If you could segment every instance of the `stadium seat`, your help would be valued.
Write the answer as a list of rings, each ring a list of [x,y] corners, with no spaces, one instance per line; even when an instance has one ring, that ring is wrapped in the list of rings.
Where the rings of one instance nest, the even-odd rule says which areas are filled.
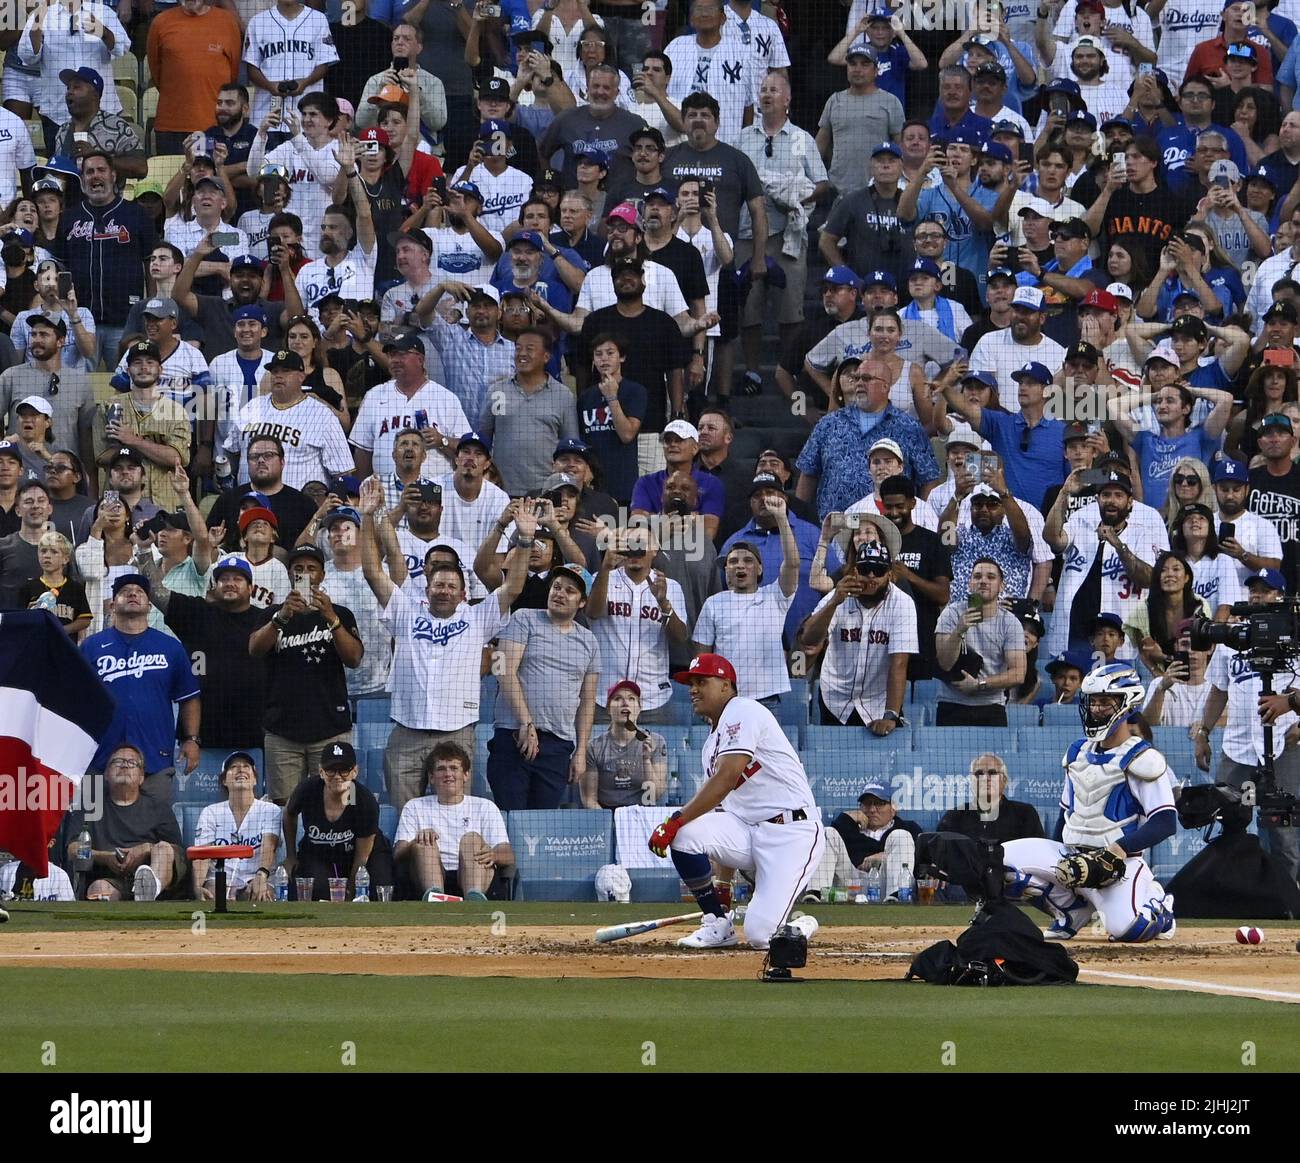
[[[151,87],[144,90],[140,95],[140,118],[146,134],[146,148],[149,153],[154,152],[154,124],[157,114],[160,94],[157,88]]]
[[[223,748],[202,748],[200,752],[199,763],[194,772],[187,774],[178,769],[173,781],[173,797],[175,801],[189,801],[201,803],[217,802],[225,798],[225,793],[220,783],[220,772],[229,751]],[[258,771],[258,786],[259,794],[264,791],[263,753],[261,749],[248,749]]]
[[[392,725],[390,721],[358,721],[354,727],[354,745],[360,754],[374,748],[382,749],[386,746]]]
[[[125,85],[133,90],[138,90],[140,86],[139,67],[139,59],[130,51],[120,56],[112,59],[112,72],[114,83],[120,86]]]
[[[119,99],[122,105],[122,116],[133,123],[139,122],[139,108],[138,97],[135,86],[122,82],[118,82],[115,87]],[[143,134],[141,140],[143,144]]]
[[[540,900],[591,901],[595,899],[594,877],[598,869],[612,859],[613,814],[597,809],[562,811],[521,810],[509,813],[507,826],[520,877],[519,894],[521,899]]]
[[[182,847],[187,848],[194,845],[198,820],[204,808],[210,805],[204,802],[196,802],[186,801],[173,804],[173,812],[176,817],[182,836]]]
[[[380,805],[379,818],[379,825],[380,829],[391,844],[393,842],[399,818],[396,808],[392,804],[385,804]]]
[[[490,724],[494,721],[495,707],[499,689],[497,676],[491,674],[481,677],[480,687],[479,724]]]
[[[1007,714],[1008,726],[1013,728],[1024,727],[1038,727],[1040,720],[1040,709],[1036,706],[1024,704],[1011,704],[1007,706]]]
[[[158,182],[165,188],[175,174],[180,171],[184,163],[184,154],[158,154],[149,157],[147,175],[149,179]]]
[[[683,888],[679,875],[669,861],[661,861],[662,868],[658,869],[638,868],[629,870],[631,885],[631,902],[680,902]]]
[[[356,711],[355,720],[356,724],[367,723],[379,723],[388,724],[390,720],[391,701],[390,696],[386,695],[362,697],[355,700]]]
[[[889,787],[899,767],[899,755],[893,751],[873,752],[869,758],[859,751],[832,749],[805,753],[803,759],[815,802],[823,806],[842,807],[855,807],[864,786],[874,780],[883,780]]]
[[[1062,704],[1058,703],[1048,703],[1042,709],[1042,721],[1044,726],[1055,727],[1062,727],[1067,726],[1075,730],[1079,730],[1081,724],[1077,703]]]
[[[362,761],[359,776],[360,782],[372,792],[382,804],[388,804],[386,780],[384,770],[384,749],[380,747],[369,747],[361,753]]]

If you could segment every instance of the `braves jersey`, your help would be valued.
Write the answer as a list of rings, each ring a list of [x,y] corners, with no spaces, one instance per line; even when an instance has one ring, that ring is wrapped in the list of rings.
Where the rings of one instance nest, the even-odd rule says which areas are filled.
[[[269,82],[306,79],[319,65],[336,63],[339,59],[326,16],[321,12],[305,7],[295,17],[287,18],[275,6],[251,18],[248,23],[245,38],[243,62],[258,68]],[[272,94],[256,86],[250,118],[252,125],[260,125],[270,111]],[[315,81],[304,92],[323,92],[323,82]],[[290,99],[295,103],[303,94]]]
[[[226,860],[227,886],[237,889],[245,888],[260,866],[260,849],[265,835],[272,835],[278,840],[281,828],[281,809],[270,800],[258,799],[253,801],[242,821],[236,823],[229,802],[210,803],[201,812],[195,828],[194,844],[198,846],[220,846],[251,845],[255,850],[253,857]],[[208,881],[215,877],[215,862],[208,869]]]
[[[468,230],[460,234],[451,227],[427,228],[422,230],[433,242],[431,267],[437,278],[457,280],[472,286],[482,286],[489,282],[495,269],[495,261],[484,254]],[[499,229],[489,228],[490,233],[504,249],[504,240]]]
[[[607,588],[606,613],[601,617],[591,619],[590,627],[600,649],[600,677],[598,683],[597,704],[606,706],[606,691],[619,679],[630,678],[641,687],[642,710],[652,710],[668,702],[671,696],[666,623],[648,580],[636,583],[620,568],[610,572]],[[671,578],[667,580],[667,602],[674,611],[685,611],[687,602],[680,585]]]
[[[240,453],[240,483],[248,483],[247,444],[255,436],[268,435],[277,437],[285,447],[283,478],[285,484],[300,490],[309,480],[326,481],[331,477],[351,472],[354,457],[335,414],[318,400],[307,397],[288,408],[277,407],[271,395],[257,396],[241,409],[238,421],[225,446],[228,452]]]
[[[474,606],[462,602],[449,618],[438,618],[422,600],[414,600],[406,589],[394,590],[380,618],[395,642],[389,685],[392,697],[391,714],[395,722],[412,729],[454,731],[479,721],[480,673],[483,647],[503,629],[510,617],[508,610],[503,613],[495,596]]]
[[[79,306],[89,309],[101,327],[123,325],[133,304],[144,296],[144,264],[156,241],[156,232],[151,218],[141,206],[118,197],[101,208],[82,201],[65,212],[60,223],[64,259],[73,276]]]
[[[493,175],[484,164],[479,164],[470,173],[467,180],[458,174],[456,181],[469,180],[477,185],[484,199],[479,219],[486,228],[499,234],[510,224],[518,221],[520,210],[532,191],[533,179],[530,175],[511,166],[507,166],[500,175]]]
[[[472,427],[456,397],[441,385],[428,379],[413,396],[408,397],[390,380],[371,388],[364,397],[349,436],[352,445],[372,453],[372,470],[378,476],[394,473],[393,446],[395,434],[405,428],[415,427],[415,413],[420,410],[426,414],[426,424],[436,426],[438,431],[456,441]],[[433,453],[433,465],[444,462],[439,454]]]
[[[886,708],[887,682],[891,656],[897,654],[916,654],[920,652],[915,605],[912,598],[891,584],[882,602],[873,607],[863,606],[854,598],[845,599],[832,616],[820,680],[821,697],[827,708],[845,723],[856,709],[864,724],[879,719]],[[834,599],[834,593],[825,596],[814,612],[819,611]]]
[[[802,809],[814,817],[819,816],[802,762],[775,717],[766,707],[750,699],[737,696],[728,702],[702,749],[702,761],[705,779],[712,777],[722,759],[728,755],[745,755],[749,760],[735,786],[722,801],[721,807],[750,824],[758,824],[786,811]]]
[[[1070,745],[1062,759],[1065,775],[1060,805],[1064,815],[1063,842],[1088,847],[1105,847],[1128,835],[1157,812],[1174,810],[1173,778],[1163,755],[1142,739],[1134,735],[1109,752],[1083,737]]]
[[[334,266],[329,265],[325,259],[317,259],[307,264],[297,272],[296,281],[302,301],[319,324],[318,304],[327,294],[336,294],[345,299],[364,300],[374,298],[374,282],[378,245],[369,254],[358,244],[349,251],[341,262]]]
[[[1047,655],[1053,656],[1065,650],[1069,633],[1071,604],[1090,571],[1101,543],[1098,538],[1099,510],[1094,504],[1077,512],[1064,523],[1064,534],[1068,543],[1064,552],[1056,610],[1048,636]],[[1144,590],[1130,579],[1118,551],[1110,544],[1102,547],[1100,611],[1117,613],[1123,618],[1142,603]],[[1153,566],[1158,555],[1169,549],[1168,531],[1157,511],[1148,509],[1140,510],[1135,506],[1118,538],[1141,561]]]

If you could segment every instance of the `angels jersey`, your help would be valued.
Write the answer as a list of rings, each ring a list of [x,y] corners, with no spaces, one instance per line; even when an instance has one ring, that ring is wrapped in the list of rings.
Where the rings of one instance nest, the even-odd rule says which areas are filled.
[[[750,824],[757,824],[789,810],[804,809],[811,818],[820,819],[804,769],[795,750],[772,713],[756,701],[737,696],[727,703],[714,730],[707,738],[701,755],[705,778],[711,777],[720,761],[727,755],[742,754],[750,758],[734,789],[727,794],[720,806]]]

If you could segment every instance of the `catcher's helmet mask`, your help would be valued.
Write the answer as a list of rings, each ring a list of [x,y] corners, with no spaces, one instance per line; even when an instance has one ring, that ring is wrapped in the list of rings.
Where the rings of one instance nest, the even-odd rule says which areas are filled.
[[[1126,663],[1110,663],[1092,671],[1084,679],[1079,691],[1079,710],[1085,735],[1092,742],[1099,743],[1106,739],[1119,723],[1129,720],[1139,708],[1145,693],[1142,682],[1134,669]]]

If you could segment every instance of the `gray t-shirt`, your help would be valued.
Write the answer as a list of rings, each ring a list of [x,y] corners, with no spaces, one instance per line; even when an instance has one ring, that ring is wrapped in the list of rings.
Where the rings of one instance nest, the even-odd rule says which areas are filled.
[[[91,432],[95,410],[94,390],[88,374],[80,368],[60,367],[56,373],[58,378],[57,391],[51,381],[51,374],[26,363],[7,368],[0,376],[0,412],[7,434],[17,431],[17,405],[23,399],[32,395],[44,398],[51,405],[53,428],[52,447],[68,449],[80,454],[80,436]],[[43,464],[38,479],[44,480]]]
[[[0,610],[17,610],[17,595],[24,583],[39,577],[41,572],[36,546],[23,539],[19,532],[0,538]]]
[[[611,168],[607,178],[607,187],[625,181],[633,173],[629,137],[646,123],[641,117],[625,109],[615,107],[608,117],[598,118],[587,105],[565,110],[548,126],[539,143],[539,155],[545,165],[550,165],[555,159],[554,154],[560,154],[557,168],[562,169],[564,189],[576,184],[576,155],[572,147],[580,141],[604,150],[611,158]]]
[[[576,398],[569,388],[551,376],[538,391],[524,392],[513,377],[502,377],[490,383],[479,432],[493,438],[493,459],[501,474],[502,486],[511,497],[520,497],[530,490],[539,488],[552,471],[552,454],[559,441],[579,437]]]
[[[830,181],[838,192],[845,193],[864,187],[868,179],[871,153],[877,146],[901,132],[905,117],[901,101],[892,93],[878,88],[869,94],[855,95],[848,90],[833,93],[827,101],[818,124],[819,128],[829,126],[832,133],[832,152],[829,173]]]
[[[976,677],[986,677],[1002,672],[1008,665],[1007,656],[1010,651],[1025,651],[1024,633],[1018,619],[1008,611],[999,607],[995,616],[985,606],[985,620],[967,632],[962,650],[971,651],[983,659],[983,668]],[[970,706],[1002,705],[1006,702],[1007,690],[1001,689],[966,694],[943,682],[939,698],[943,701]],[[936,636],[950,633],[957,625],[966,608],[966,599],[963,594],[961,600],[948,604],[940,615],[936,627]]]
[[[646,798],[646,787],[651,784],[649,768],[644,759],[643,743],[634,736],[622,747],[614,740],[612,731],[607,731],[590,739],[587,750],[587,767],[597,771],[597,800],[602,809],[654,803],[653,798]],[[653,748],[651,762],[658,764],[667,762],[667,743],[663,736],[649,731]]]
[[[518,673],[527,704],[538,732],[547,732],[565,740],[574,741],[582,684],[587,675],[599,673],[599,651],[594,635],[583,626],[573,622],[566,632],[558,629],[545,610],[518,610],[499,636],[499,642],[523,643],[524,649]],[[495,727],[516,730],[523,725],[514,714],[507,698],[499,697],[496,703]]]
[[[1214,212],[1209,212],[1204,219],[1215,232],[1219,247],[1229,258],[1236,267],[1240,268],[1247,259],[1258,258],[1252,252],[1249,236],[1241,219],[1235,214],[1222,216]],[[1266,235],[1270,234],[1269,226],[1266,218],[1260,212],[1247,210],[1246,215]]]
[[[740,236],[740,210],[752,199],[762,197],[764,190],[753,162],[740,150],[720,141],[706,151],[696,150],[687,140],[669,150],[661,167],[668,186],[675,188],[690,177],[697,177],[712,181],[716,197],[719,222],[724,232],[736,239]]]

